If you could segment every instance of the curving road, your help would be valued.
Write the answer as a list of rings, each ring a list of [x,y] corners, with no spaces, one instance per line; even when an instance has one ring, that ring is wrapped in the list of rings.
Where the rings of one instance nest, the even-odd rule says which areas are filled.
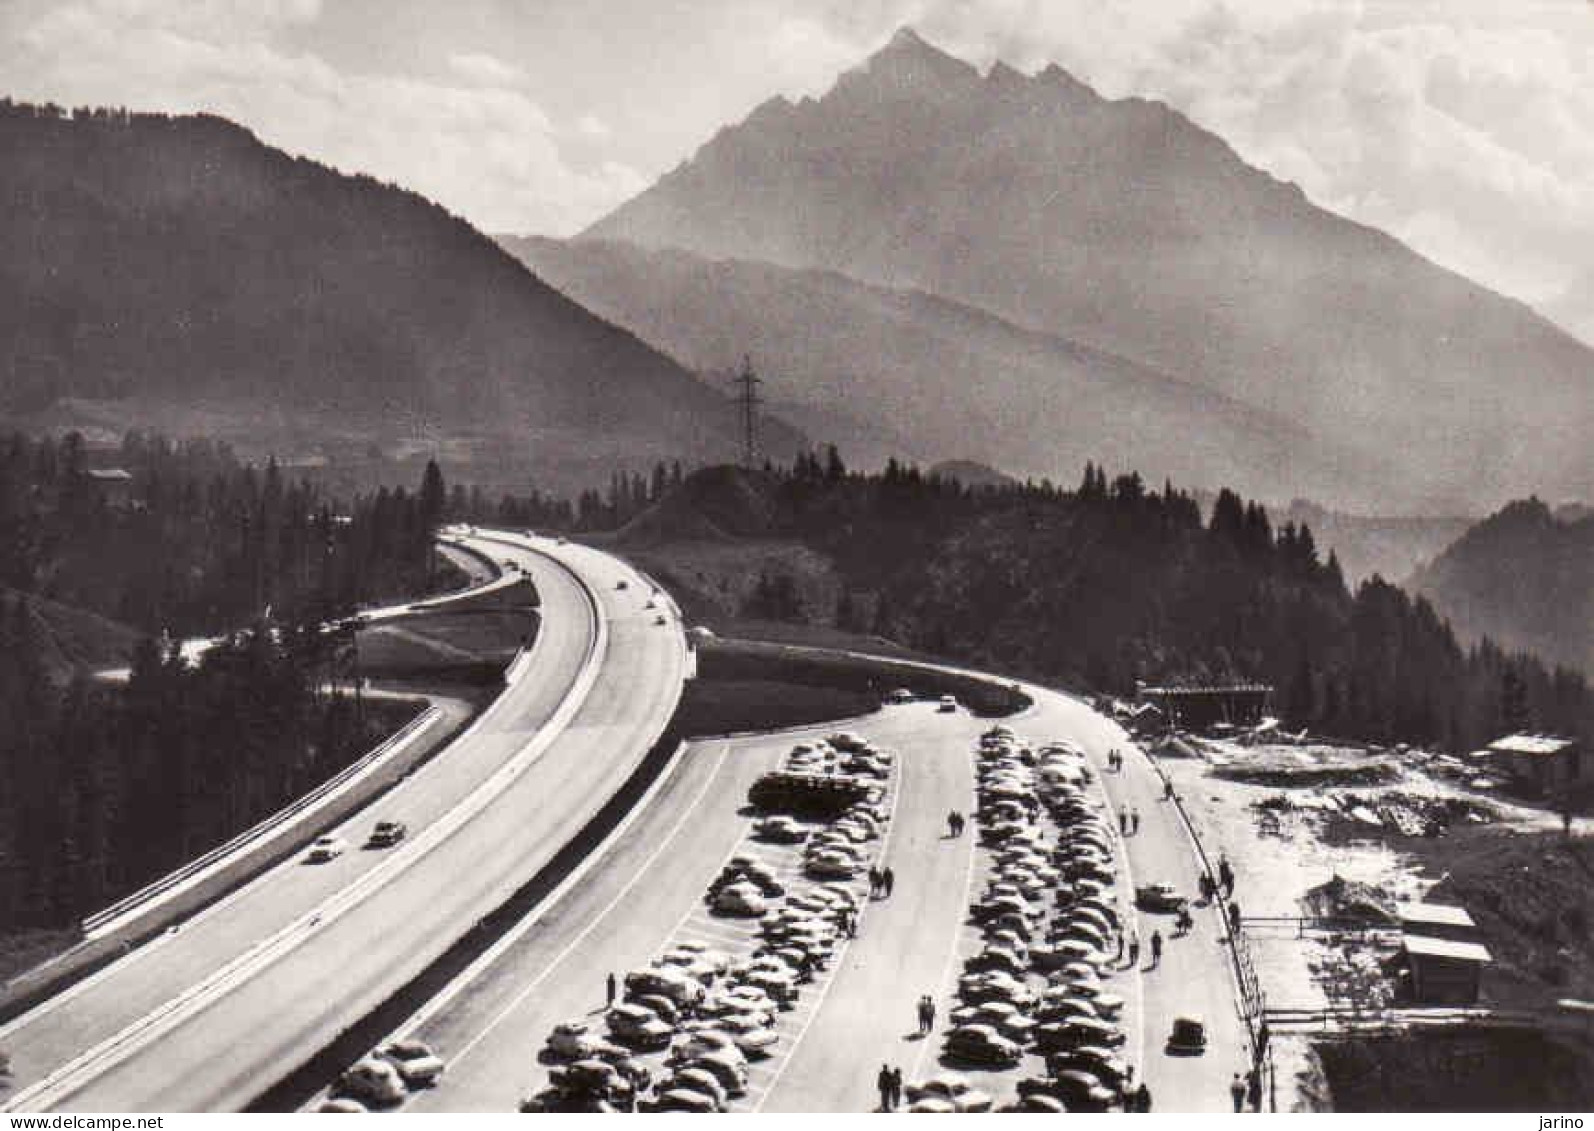
[[[13,1064],[5,1106],[18,1110],[226,1110],[239,1108],[395,991],[549,861],[635,768],[674,713],[686,667],[685,639],[673,614],[657,625],[646,584],[620,562],[589,549],[510,537],[474,540],[488,554],[520,563],[540,592],[543,625],[520,677],[466,733],[373,807],[336,830],[352,849],[328,865],[310,866],[291,859],[185,923],[0,1029],[0,1044]],[[380,853],[358,849],[379,816],[406,820],[412,834],[399,848]]]

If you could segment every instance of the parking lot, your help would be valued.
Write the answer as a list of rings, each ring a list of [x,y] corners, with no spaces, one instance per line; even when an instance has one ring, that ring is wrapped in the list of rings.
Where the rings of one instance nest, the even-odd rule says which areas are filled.
[[[897,878],[891,898],[869,900],[867,879],[855,876],[856,938],[839,938],[787,1008],[768,1010],[769,1048],[747,1049],[743,1094],[723,1096],[725,1110],[856,1111],[879,1107],[878,1073],[895,1067],[923,1109],[938,1110],[942,1101],[916,1087],[944,1073],[957,1073],[975,1105],[1014,1106],[1056,1074],[1028,1039],[1012,1064],[945,1056],[947,1035],[956,1024],[1067,1024],[1084,1012],[1077,999],[1107,995],[1104,1075],[1115,1089],[1130,1067],[1158,1098],[1158,1110],[1214,1110],[1224,1105],[1227,1059],[1167,1056],[1162,1043],[1175,1015],[1204,1014],[1213,1033],[1229,1044],[1236,1029],[1220,941],[1203,919],[1189,938],[1171,940],[1160,966],[1118,960],[1116,922],[1149,936],[1167,921],[1131,908],[1137,871],[1192,887],[1188,844],[1157,803],[1156,780],[1138,752],[1119,773],[1102,772],[1106,733],[1092,733],[1098,718],[1060,697],[1013,721],[1012,743],[1038,751],[1067,733],[1085,739],[1066,759],[1083,771],[1058,808],[1047,801],[1017,823],[1037,866],[1066,864],[1065,840],[1110,873],[1089,877],[1103,906],[1072,918],[1057,893],[1078,885],[1039,870],[1029,939],[998,938],[970,915],[997,885],[1020,881],[995,825],[1013,825],[1013,811],[989,805],[990,765],[977,749],[990,724],[922,702],[893,707],[850,725],[693,745],[656,796],[583,876],[442,1001],[400,1032],[424,1038],[449,1065],[437,1084],[408,1096],[402,1110],[513,1110],[528,1098],[578,1107],[591,1099],[546,1093],[575,1057],[544,1054],[554,1026],[570,1021],[607,1045],[605,980],[641,969],[683,948],[738,964],[760,950],[760,924],[822,881],[802,873],[803,846],[755,838],[748,791],[760,777],[783,766],[793,746],[845,728],[898,755],[878,800],[890,818],[865,850]],[[704,897],[729,860],[738,858],[784,890],[757,914],[715,914]],[[968,1000],[965,963],[1023,961],[1015,1017],[951,1015],[995,1000],[982,991]],[[647,1070],[642,1106],[697,1105],[692,1087],[713,1091],[701,1078],[672,1079],[665,1049],[602,1050]],[[1081,926],[1096,953],[1067,955],[1091,968],[1060,977],[1046,948]],[[671,1045],[683,1045],[692,1031],[721,1024],[690,1012],[668,1024]],[[1114,818],[1120,805],[1139,805],[1146,822],[1138,836],[1120,838]],[[932,1032],[919,1034],[915,1007],[926,994],[936,1002]],[[1091,1067],[1057,1057],[1074,1050],[1052,1042],[1054,1071]],[[955,809],[969,818],[963,836],[950,836],[946,816]],[[1016,956],[990,955],[992,942],[1027,944]],[[758,1003],[742,1002],[732,1014],[743,1025]],[[1102,1099],[1087,1089],[1070,1106],[1093,1106]],[[1097,830],[1083,839],[1069,831],[1083,820]]]

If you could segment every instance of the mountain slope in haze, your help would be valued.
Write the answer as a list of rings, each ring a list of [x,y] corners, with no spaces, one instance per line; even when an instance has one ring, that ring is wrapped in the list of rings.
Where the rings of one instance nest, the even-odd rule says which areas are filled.
[[[1277,487],[1345,509],[1454,512],[1473,500],[1540,491],[1584,497],[1594,491],[1594,470],[1583,443],[1594,426],[1594,352],[1531,312],[1419,257],[1398,241],[1316,207],[1298,190],[1244,163],[1223,141],[1159,102],[1103,99],[1055,65],[1029,77],[999,63],[985,76],[905,30],[818,100],[771,100],[709,141],[694,156],[582,235],[837,272],[894,288],[918,288],[990,311],[1021,325],[1134,359],[1310,428],[1329,472]]]
[[[625,331],[602,321],[539,280],[485,236],[421,196],[286,155],[222,118],[97,113],[72,117],[6,104],[0,115],[0,319],[0,411],[16,419],[47,416],[78,400],[110,405],[109,417],[128,426],[172,406],[205,410],[226,423],[266,427],[284,419],[311,434],[472,434],[544,451],[639,463],[653,457],[703,460],[729,457],[735,451],[736,413],[728,399]],[[770,429],[771,446],[790,449],[795,437],[777,426]]]
[[[1530,651],[1551,660],[1594,673],[1594,516],[1568,522],[1558,520],[1544,503],[1535,498],[1513,503],[1469,529],[1432,562],[1412,576],[1409,587],[1428,596],[1465,639],[1487,635],[1508,647]]]
[[[886,453],[934,460],[969,458],[1031,477],[1071,482],[1089,459],[1136,467],[1150,479],[1238,485],[1256,491],[1275,482],[1282,467],[1311,472],[1318,450],[1304,430],[1131,361],[1016,326],[987,312],[918,291],[899,291],[861,283],[837,272],[793,269],[749,261],[716,261],[680,251],[655,251],[608,241],[505,237],[503,242],[544,278],[588,308],[618,323],[699,371],[729,370],[751,352],[771,403],[817,440],[835,440],[850,461],[877,467],[882,461],[861,457],[844,430],[846,417],[882,436],[899,435],[905,447]],[[887,441],[863,436],[866,452],[886,451]]]
[[[1319,552],[1325,555],[1331,550],[1338,556],[1346,580],[1353,585],[1376,574],[1390,580],[1405,578],[1446,548],[1474,522],[1465,517],[1368,516],[1332,511],[1307,500],[1295,499],[1286,510],[1273,511],[1276,526],[1288,521],[1311,528]]]
[[[1594,269],[1580,275],[1559,297],[1545,307],[1548,316],[1584,342],[1594,345]]]

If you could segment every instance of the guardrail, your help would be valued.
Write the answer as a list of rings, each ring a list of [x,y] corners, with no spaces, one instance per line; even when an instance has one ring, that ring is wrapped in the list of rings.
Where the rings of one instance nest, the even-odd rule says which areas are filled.
[[[86,937],[92,937],[110,927],[118,920],[143,911],[150,905],[246,847],[279,830],[289,822],[315,808],[410,742],[443,715],[439,708],[428,707],[367,754],[318,786],[237,836],[185,865],[82,921],[82,931]]]
[[[1218,903],[1220,925],[1230,958],[1239,998],[1239,1012],[1246,1029],[1254,1068],[1260,1070],[1265,1060],[1267,1066],[1273,1107],[1276,1112],[1276,1077],[1265,1018],[1267,1009],[1265,993],[1255,969],[1254,959],[1243,930],[1232,928],[1228,916]],[[1201,869],[1216,890],[1218,886],[1218,876],[1190,817],[1169,776],[1151,756],[1142,752],[1163,783],[1164,793],[1175,808],[1195,850]]]
[[[202,1010],[299,943],[307,933],[330,924],[386,884],[415,859],[455,833],[496,798],[530,765],[565,727],[579,709],[595,681],[608,645],[608,625],[590,588],[571,571],[595,626],[581,669],[552,716],[509,760],[442,816],[404,841],[394,852],[315,908],[244,951],[218,970],[43,1079],[0,1102],[0,1112],[48,1106],[58,1097],[77,1087],[107,1061],[125,1057],[177,1023]],[[489,706],[455,741],[460,741],[480,727],[493,709]],[[402,962],[424,964],[424,955],[403,955]]]
[[[335,823],[369,801],[392,777],[381,772],[395,763],[445,716],[439,708],[429,707],[343,771],[232,839],[82,921],[83,939],[71,948],[13,978],[0,987],[0,1014],[12,1014],[121,952],[126,947],[161,930],[261,872],[293,850],[312,831]]]

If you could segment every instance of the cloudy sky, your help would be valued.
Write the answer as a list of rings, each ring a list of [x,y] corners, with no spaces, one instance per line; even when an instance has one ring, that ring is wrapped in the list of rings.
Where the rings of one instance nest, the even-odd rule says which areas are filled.
[[[1029,71],[1055,60],[1105,94],[1160,96],[1228,139],[1245,158],[1301,185],[1319,203],[1389,230],[1436,260],[1536,304],[1551,306],[1583,277],[1594,327],[1594,3],[1584,0],[946,0],[365,0],[0,0],[0,93],[36,100],[220,113],[245,123],[271,144],[417,188],[489,231],[573,233],[686,157],[715,131],[772,94],[817,94],[904,24],[982,67],[998,57]]]

